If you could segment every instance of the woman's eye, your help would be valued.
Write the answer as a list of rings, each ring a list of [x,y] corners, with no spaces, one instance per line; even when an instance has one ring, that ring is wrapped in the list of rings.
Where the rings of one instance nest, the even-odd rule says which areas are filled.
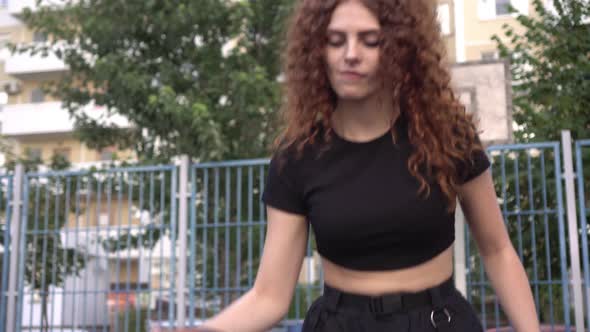
[[[329,45],[337,47],[344,45],[345,41],[345,39],[340,37],[328,37],[327,42]]]
[[[374,48],[380,46],[380,44],[381,44],[379,40],[365,40],[364,42],[366,46]]]
[[[362,35],[358,37],[360,42],[367,47],[373,48],[381,46],[381,40],[378,35],[371,34],[369,35]],[[347,41],[346,36],[338,34],[331,34],[327,36],[326,41],[329,46],[336,47],[340,47],[344,45]]]
[[[363,38],[363,42],[366,46],[371,47],[376,47],[380,46],[381,42],[379,36],[373,35],[373,34],[369,36],[365,36],[365,38]]]

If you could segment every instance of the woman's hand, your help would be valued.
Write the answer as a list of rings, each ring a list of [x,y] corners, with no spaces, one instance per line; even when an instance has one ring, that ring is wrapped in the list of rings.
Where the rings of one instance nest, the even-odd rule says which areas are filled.
[[[150,332],[225,332],[218,329],[214,329],[209,327],[199,326],[195,327],[193,327],[179,328],[171,329],[159,327],[152,328]]]

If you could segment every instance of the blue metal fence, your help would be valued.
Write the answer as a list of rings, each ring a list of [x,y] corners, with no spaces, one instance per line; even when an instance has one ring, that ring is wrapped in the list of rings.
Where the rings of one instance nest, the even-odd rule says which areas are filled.
[[[188,317],[189,325],[194,325],[197,319],[204,319],[229,304],[252,286],[262,252],[266,225],[265,209],[261,197],[264,187],[269,160],[265,159],[196,164],[191,167],[190,186],[190,204],[188,277],[189,302]],[[306,309],[320,292],[322,275],[312,275],[314,268],[305,268],[296,289],[288,319],[302,319]],[[313,265],[312,238],[308,243],[306,262],[307,266]]]
[[[251,288],[262,253],[266,228],[265,208],[261,199],[270,160],[256,159],[190,165],[187,183],[179,183],[179,168],[172,165],[148,167],[117,168],[94,171],[31,173],[25,174],[23,183],[18,278],[19,285],[17,331],[38,331],[42,323],[60,331],[143,331],[153,326],[167,327],[177,325],[180,310],[185,312],[188,325],[194,325],[217,312]],[[506,226],[530,279],[535,302],[542,321],[552,327],[571,328],[570,279],[568,272],[567,237],[563,203],[560,146],[558,142],[493,146],[488,149],[492,164],[492,172]],[[509,324],[484,273],[483,265],[470,234],[466,232],[467,297],[479,311],[486,328],[501,327]],[[311,231],[306,258],[286,321],[300,321],[309,305],[321,293],[323,278]],[[583,148],[590,145],[590,141],[579,141],[576,146],[580,215],[584,277],[588,298],[588,234],[583,175]],[[1,226],[6,230],[11,212],[7,198],[12,197],[12,177],[6,176],[1,179],[0,210],[5,221]],[[175,283],[178,261],[186,262],[186,286],[177,293]],[[187,229],[179,229],[180,208],[185,198],[188,203]],[[2,258],[3,295],[8,267],[6,246]],[[177,298],[186,295],[186,308],[176,308]],[[180,252],[178,239],[186,239],[187,250]],[[1,297],[0,315],[5,313],[5,296]]]
[[[585,314],[586,326],[590,326],[590,260],[588,246],[590,233],[590,229],[588,223],[588,216],[590,212],[587,202],[588,193],[590,188],[588,188],[589,182],[585,182],[585,178],[590,172],[585,170],[590,164],[590,140],[581,140],[575,142],[576,166],[578,197],[578,208],[581,238],[581,243],[584,293],[585,303]]]
[[[566,254],[566,237],[564,221],[564,211],[562,194],[560,146],[558,142],[548,143],[506,145],[489,147],[488,151],[492,164],[491,168],[500,205],[507,229],[517,252],[526,269],[532,287],[535,303],[542,322],[551,326],[562,325],[570,329],[570,316],[569,283]],[[476,246],[469,233],[466,233],[467,298],[479,310],[484,328],[508,326],[508,322],[485,274],[481,258],[476,252]]]
[[[10,262],[11,234],[11,215],[12,210],[9,205],[10,198],[12,197],[13,181],[12,175],[6,175],[4,176],[0,176],[0,217],[0,240],[2,252],[0,252],[1,257],[0,260],[0,322],[4,322],[6,319],[8,279]],[[4,332],[5,327],[4,324],[0,323],[0,332]]]
[[[175,253],[176,169],[173,165],[160,167],[116,168],[100,171],[29,173],[24,178],[22,225],[19,270],[19,295],[17,331],[37,331],[44,325],[66,331],[145,331],[147,320],[172,322],[174,309],[174,292],[173,284]]]

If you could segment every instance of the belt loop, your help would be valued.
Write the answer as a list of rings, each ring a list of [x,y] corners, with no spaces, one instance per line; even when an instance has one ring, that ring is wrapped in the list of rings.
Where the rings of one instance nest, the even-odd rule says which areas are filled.
[[[333,312],[337,310],[340,301],[341,293],[339,290],[329,287],[325,287],[324,292],[325,301],[326,307],[329,310]]]
[[[451,331],[451,327],[450,325],[452,318],[447,308],[445,308],[443,300],[442,300],[439,287],[433,287],[428,290],[431,299],[432,309],[430,316],[431,323],[436,330],[440,332],[444,332]]]
[[[427,290],[430,296],[432,307],[435,309],[441,309],[443,306],[443,302],[438,287],[434,287]]]

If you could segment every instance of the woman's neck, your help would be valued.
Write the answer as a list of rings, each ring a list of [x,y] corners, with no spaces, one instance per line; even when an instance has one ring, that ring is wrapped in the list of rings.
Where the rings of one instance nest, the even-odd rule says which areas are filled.
[[[333,129],[341,136],[356,141],[365,141],[379,136],[391,128],[392,120],[396,119],[399,114],[399,108],[394,106],[387,98],[380,98],[375,95],[364,99],[354,100],[347,99],[347,100],[340,99],[337,104],[336,109],[332,116],[331,123]]]

